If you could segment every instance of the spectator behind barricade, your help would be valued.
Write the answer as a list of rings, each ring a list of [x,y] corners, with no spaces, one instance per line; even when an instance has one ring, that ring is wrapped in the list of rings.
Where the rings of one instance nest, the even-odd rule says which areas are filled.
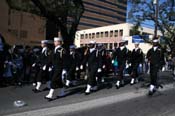
[[[13,74],[15,85],[21,86],[22,84],[23,69],[23,58],[21,53],[22,53],[20,49],[15,46],[13,46],[12,61],[13,67],[12,71],[13,69]]]
[[[0,34],[0,84],[2,84],[3,79],[3,75],[4,67],[3,68],[4,64],[4,59],[5,61],[4,54],[4,41],[3,43],[4,40],[2,36]],[[1,86],[3,85],[0,85]]]
[[[30,83],[31,79],[30,81],[31,68],[32,64],[32,60],[31,55],[32,57],[32,51],[30,46],[26,46],[25,48],[24,55],[24,60],[23,58],[24,64],[24,82],[26,83]]]

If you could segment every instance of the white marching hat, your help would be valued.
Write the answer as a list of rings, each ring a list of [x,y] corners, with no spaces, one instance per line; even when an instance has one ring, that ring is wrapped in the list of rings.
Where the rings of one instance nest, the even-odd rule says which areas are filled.
[[[63,39],[58,37],[54,37],[54,41],[63,41]]]
[[[69,48],[71,49],[75,49],[77,47],[74,45],[70,45]]]
[[[154,39],[153,42],[156,43],[160,41],[158,39]]]
[[[88,42],[91,44],[95,44],[97,42],[93,41]]]
[[[134,42],[134,44],[141,44],[138,42]]]
[[[42,45],[43,44],[47,44],[48,42],[48,40],[41,40]]]

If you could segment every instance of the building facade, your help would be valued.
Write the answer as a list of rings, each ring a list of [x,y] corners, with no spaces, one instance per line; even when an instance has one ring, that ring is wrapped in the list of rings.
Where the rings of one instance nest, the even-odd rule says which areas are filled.
[[[78,31],[79,30],[94,28],[104,26],[117,24],[124,23],[126,22],[127,4],[126,0],[83,0],[83,2],[85,10],[83,16],[81,18],[80,23],[78,27]]]
[[[35,45],[39,43],[41,41],[39,40],[45,39],[45,19],[42,18],[38,16],[28,13],[26,13],[10,9],[7,3],[6,4],[6,0],[1,0],[0,3],[0,18],[1,16],[0,23],[0,34],[4,37],[6,42],[11,45],[17,44],[24,45]]]
[[[132,50],[134,47],[132,40],[131,34],[131,30],[133,26],[133,24],[127,23],[122,23],[124,24],[119,24],[108,26],[101,27],[90,29],[83,30],[79,31],[76,33],[75,44],[78,47],[88,45],[90,40],[96,41],[96,43],[103,43],[106,47],[108,49],[114,49],[122,40],[123,39],[128,41],[128,45],[127,45],[130,50]],[[143,27],[141,29],[140,27],[140,32],[144,35],[154,35],[154,29]],[[150,44],[142,43],[141,44],[141,48],[144,50],[145,54],[150,47]],[[162,32],[158,31],[158,35],[161,35],[161,33]]]
[[[41,17],[28,13],[14,10],[10,9],[8,5],[5,0],[1,0],[0,3],[0,15],[1,19],[0,24],[0,34],[5,38],[6,42],[12,45],[16,44],[29,45],[35,45],[39,43],[39,41],[46,38],[46,20]],[[126,22],[126,18],[127,4],[126,0],[83,0],[84,8],[85,6],[85,11],[81,19],[80,18],[80,23],[78,27],[78,30],[90,29],[93,28],[105,26],[118,24]],[[60,35],[59,32],[58,35]]]

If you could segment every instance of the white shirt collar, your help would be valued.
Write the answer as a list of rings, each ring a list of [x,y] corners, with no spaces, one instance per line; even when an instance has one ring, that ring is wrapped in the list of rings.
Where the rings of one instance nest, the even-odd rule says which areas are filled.
[[[156,45],[155,47],[154,45],[153,50],[156,51],[158,47]]]
[[[124,46],[120,47],[120,49],[122,50],[126,47]]]
[[[134,51],[136,51],[140,48],[138,47],[134,49],[136,50]]]
[[[56,46],[54,51],[55,51],[56,54],[56,50],[61,47],[59,44],[58,46]]]
[[[95,49],[96,48],[90,48],[90,53],[92,53]]]
[[[46,49],[47,51],[47,47],[44,47],[42,50],[42,52],[43,54]]]

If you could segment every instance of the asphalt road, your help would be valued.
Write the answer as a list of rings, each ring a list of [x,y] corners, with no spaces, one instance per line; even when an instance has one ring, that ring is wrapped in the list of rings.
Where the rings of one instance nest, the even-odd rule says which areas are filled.
[[[91,109],[80,111],[67,114],[59,115],[60,116],[175,116],[175,89],[172,90],[166,91],[165,91],[162,93],[158,93],[152,97],[150,97],[146,96],[128,100],[119,103],[115,103],[108,105],[99,107]]]
[[[124,87],[118,90],[114,86],[115,79],[111,78],[111,77],[105,80],[107,81],[100,87],[100,90],[87,96],[84,95],[85,85],[81,85],[76,87],[67,89],[68,96],[64,98],[53,100],[55,101],[49,102],[43,98],[45,97],[44,96],[48,94],[48,91],[43,92],[39,93],[33,93],[32,90],[33,87],[30,85],[23,86],[22,88],[13,86],[5,88],[0,88],[0,116],[11,114],[26,112],[29,112],[35,110],[46,109],[45,111],[50,110],[48,109],[46,108],[50,108],[55,107],[56,111],[59,106],[60,109],[63,108],[62,112],[64,114],[66,110],[64,110],[70,106],[70,104],[74,104],[84,102],[84,106],[86,106],[86,102],[88,103],[93,100],[96,101],[99,99],[103,100],[106,96],[110,98],[105,99],[106,101],[111,102],[110,97],[113,96],[124,95],[124,94],[129,95],[125,98],[129,100],[130,96],[129,92],[132,94],[133,98],[139,95],[140,90],[145,89],[147,88],[145,84],[147,84],[148,77],[143,75],[143,79],[146,81],[141,81],[137,84],[133,86],[131,86],[128,84]],[[140,108],[140,112],[144,109],[149,109],[149,106],[145,104],[145,106],[144,106],[144,102],[141,103],[142,99],[143,99],[143,101],[147,100],[145,103],[155,99],[154,97],[150,99],[143,97],[143,98],[139,98],[135,101],[131,100],[121,103],[120,102],[117,106],[116,103],[115,103],[108,106],[107,107],[102,104],[98,104],[100,105],[94,108],[96,109],[90,109],[95,112],[89,113],[92,114],[87,116],[92,116],[96,113],[100,115],[101,108],[104,109],[102,112],[107,115],[107,113],[111,112],[111,114],[115,115],[115,113],[116,112],[112,113],[113,111],[117,111],[121,110],[121,115],[117,115],[120,116],[126,116],[128,115],[123,115],[123,112],[131,112],[133,108],[137,107],[138,109],[139,105],[133,106],[128,104],[139,103],[143,106],[141,110]],[[165,73],[161,73],[160,78],[161,83],[166,84],[174,83],[171,73],[167,72]],[[13,102],[16,100],[24,100],[27,104],[27,106],[19,108],[18,107],[14,107]],[[73,114],[68,114],[68,116],[74,115],[76,114],[80,116],[86,115],[87,111],[84,111],[76,112],[77,108]],[[141,93],[140,97],[141,96],[146,96],[146,93]],[[162,97],[166,97],[169,94],[163,94]],[[88,110],[91,106],[90,104],[89,107],[83,107]],[[55,97],[56,96],[59,90],[58,89],[55,93]],[[128,83],[129,82],[127,78],[125,79],[126,83]],[[105,109],[109,107],[112,107],[109,109]],[[39,113],[35,115],[37,116],[40,114]],[[139,116],[145,116],[143,115],[138,115]],[[117,98],[115,101],[119,100]],[[79,104],[81,109],[81,104]],[[137,116],[137,115],[133,115],[133,116]],[[121,107],[117,107],[120,106],[121,104]],[[109,110],[113,109],[112,111]],[[60,107],[63,106],[65,107]],[[128,109],[131,108],[130,110]]]

